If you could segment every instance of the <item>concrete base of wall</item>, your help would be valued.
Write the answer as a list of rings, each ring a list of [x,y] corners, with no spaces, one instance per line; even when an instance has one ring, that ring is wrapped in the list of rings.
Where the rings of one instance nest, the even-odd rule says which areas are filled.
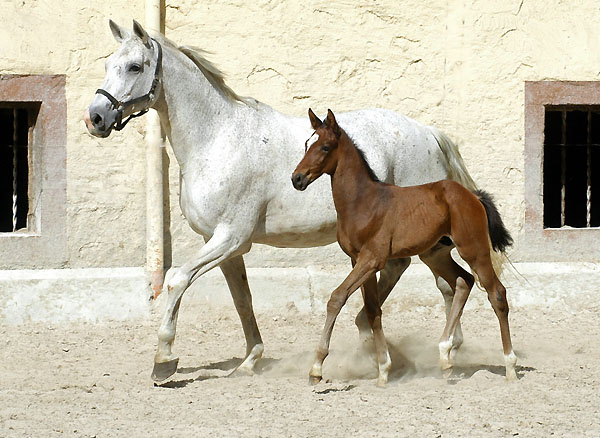
[[[149,318],[153,310],[161,312],[167,298],[163,293],[155,303],[149,300],[150,292],[143,268],[110,268],[105,269],[47,270],[22,270],[0,271],[0,323],[19,324],[30,322],[55,322],[81,320],[93,322],[141,318]],[[584,263],[521,263],[515,265],[520,275],[508,271],[502,280],[507,287],[511,307],[562,305],[567,312],[600,305],[600,265]],[[307,268],[248,268],[248,277],[253,296],[254,307],[257,311],[280,312],[295,308],[301,312],[324,312],[329,293],[343,280],[350,267],[323,269]],[[415,263],[406,271],[384,308],[399,309],[422,306],[443,306],[443,301],[430,273],[424,265]],[[232,300],[220,270],[213,270],[197,280],[183,298],[183,305],[232,306]],[[467,304],[467,308],[488,305],[485,293],[475,288]],[[349,302],[349,310],[354,311],[361,305],[360,293],[356,293]]]

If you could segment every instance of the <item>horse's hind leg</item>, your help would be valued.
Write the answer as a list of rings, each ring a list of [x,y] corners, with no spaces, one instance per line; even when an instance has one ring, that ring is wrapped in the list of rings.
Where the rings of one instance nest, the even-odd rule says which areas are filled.
[[[420,255],[421,260],[429,267],[435,278],[437,287],[441,292],[445,302],[446,316],[446,325],[439,344],[441,365],[443,369],[449,368],[457,349],[462,345],[463,337],[460,322],[460,318],[464,304],[474,283],[473,276],[457,264],[453,259],[450,253],[453,247],[440,243],[425,253]],[[454,302],[458,299],[455,309],[453,318],[453,310]]]
[[[197,278],[224,261],[242,251],[239,244],[241,240],[224,231],[217,229],[209,241],[201,248],[196,257],[179,268],[165,285],[167,295],[167,307],[158,332],[158,343],[152,375],[152,379],[161,382],[176,372],[178,362],[178,358],[172,354],[172,347],[175,337],[178,312],[182,296],[191,283]]]
[[[234,373],[252,374],[255,363],[262,357],[264,348],[253,310],[252,302],[252,298],[247,279],[244,261],[242,256],[236,256],[222,263],[220,267],[224,275],[231,293],[235,307],[237,311],[241,321],[246,340],[246,356],[243,362],[234,371]]]
[[[381,318],[382,313],[381,311],[380,298],[378,297],[377,282],[375,275],[366,280],[361,290],[363,294],[364,306],[369,323],[372,330],[377,354],[378,366],[378,375],[377,386],[383,386],[387,383],[389,373],[391,366],[391,359],[382,327]]]
[[[379,280],[377,283],[377,287],[380,307],[382,306],[394,287],[410,264],[411,258],[402,258],[400,259],[389,259],[384,268],[380,273]],[[370,341],[372,331],[364,307],[363,307],[358,314],[355,320],[355,323],[359,331],[360,339],[364,342]]]

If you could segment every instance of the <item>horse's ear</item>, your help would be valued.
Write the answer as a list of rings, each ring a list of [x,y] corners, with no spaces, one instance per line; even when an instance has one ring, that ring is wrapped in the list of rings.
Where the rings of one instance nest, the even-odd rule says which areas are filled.
[[[109,26],[113,35],[117,42],[121,43],[131,35],[128,31],[121,27],[117,24],[111,19],[109,19]]]
[[[316,130],[318,128],[323,124],[321,120],[316,116],[312,110],[312,109],[309,108],[308,113],[312,128]]]
[[[341,131],[339,126],[332,111],[329,108],[328,111],[326,122],[327,124],[337,137],[341,137]]]
[[[151,48],[151,46],[150,41],[149,43],[150,38],[147,33],[141,25],[134,19],[133,21],[133,25],[134,35],[140,38],[145,46],[149,48]]]

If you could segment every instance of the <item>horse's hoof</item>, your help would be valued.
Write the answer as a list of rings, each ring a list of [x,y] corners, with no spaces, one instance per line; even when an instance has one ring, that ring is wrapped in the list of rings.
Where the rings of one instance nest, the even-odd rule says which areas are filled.
[[[509,382],[513,382],[518,380],[517,374],[516,373],[514,369],[510,370],[506,370],[506,380]]]
[[[309,378],[309,384],[314,386],[315,385],[319,383],[322,380],[322,376],[314,376],[310,375]]]
[[[159,382],[163,381],[174,374],[177,369],[179,359],[177,358],[166,362],[156,363],[155,361],[151,377],[154,381]]]

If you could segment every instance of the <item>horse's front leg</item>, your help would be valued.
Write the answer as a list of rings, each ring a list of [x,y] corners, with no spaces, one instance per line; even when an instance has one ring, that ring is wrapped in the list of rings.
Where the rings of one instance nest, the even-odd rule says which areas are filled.
[[[356,290],[370,277],[376,274],[377,270],[377,263],[373,260],[368,260],[359,258],[351,272],[343,282],[333,291],[327,304],[327,315],[325,324],[320,341],[317,348],[315,361],[309,373],[309,381],[312,385],[318,383],[322,378],[322,365],[329,352],[329,346],[332,332],[335,321],[339,313],[349,297]]]
[[[253,374],[255,364],[262,356],[264,349],[263,342],[258,328],[253,310],[252,302],[252,298],[247,279],[244,261],[242,256],[240,255],[221,263],[220,267],[224,275],[231,293],[235,307],[239,315],[246,340],[246,356],[243,362],[236,368],[232,374]]]
[[[214,234],[206,244],[201,248],[196,257],[179,268],[164,286],[168,295],[167,300],[167,307],[158,332],[158,346],[154,361],[154,366],[151,378],[156,381],[162,381],[169,377],[177,371],[178,358],[172,354],[172,345],[175,337],[178,312],[182,296],[191,283],[206,272],[223,262],[247,249],[242,244],[243,240],[224,228],[217,227]]]

